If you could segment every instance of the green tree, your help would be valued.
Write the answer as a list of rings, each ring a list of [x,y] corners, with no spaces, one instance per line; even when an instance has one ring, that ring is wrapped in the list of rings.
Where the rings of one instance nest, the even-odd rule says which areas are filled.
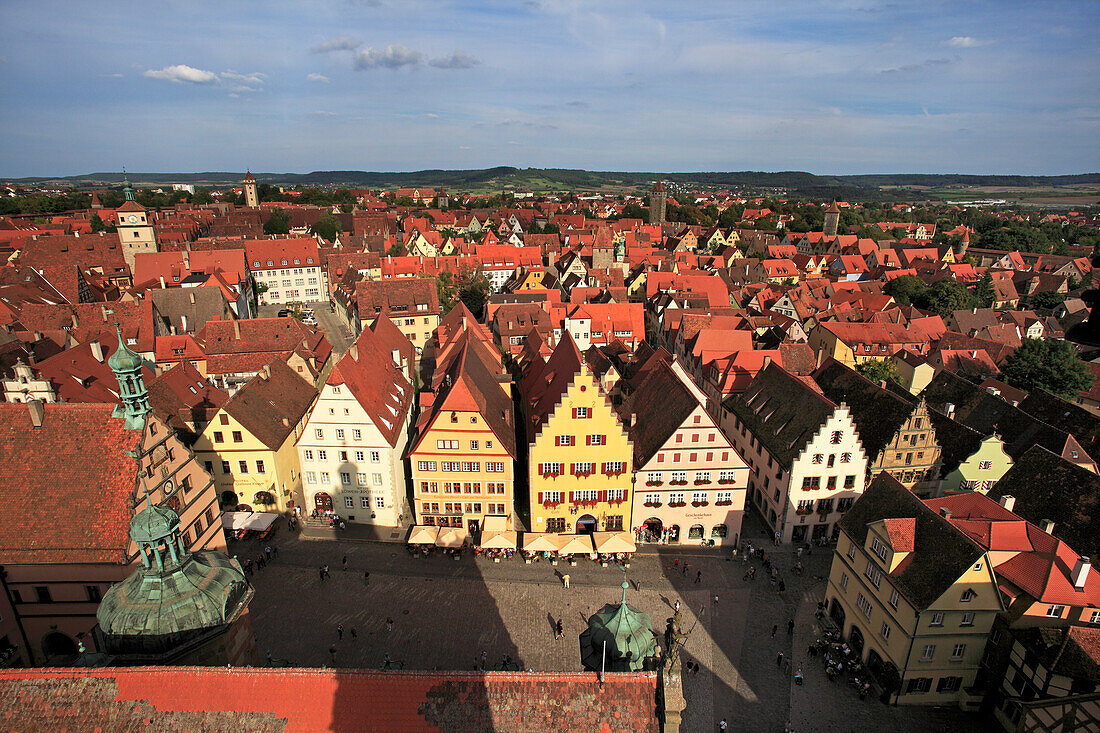
[[[476,318],[481,319],[491,286],[487,278],[479,272],[459,290],[458,296]]]
[[[437,288],[438,299],[441,307],[441,315],[445,316],[454,306],[457,301],[458,295],[458,288],[455,284],[453,274],[447,270],[435,277]],[[431,276],[421,275],[425,277]]]
[[[883,287],[883,293],[892,296],[900,305],[911,305],[918,301],[923,302],[926,296],[927,286],[919,277],[912,275],[904,275],[888,281]]]
[[[91,218],[90,222],[92,233],[105,232],[106,226],[98,213],[94,213]]]
[[[1067,399],[1072,399],[1078,391],[1091,389],[1093,376],[1084,362],[1079,359],[1073,345],[1067,341],[1053,340],[1025,339],[1022,345],[1005,360],[1003,367],[1003,378],[1012,386],[1028,391],[1042,389]]]
[[[391,257],[402,256],[404,253],[404,248],[399,242],[395,242],[387,251],[386,254]]]
[[[975,301],[974,297],[961,282],[950,278],[945,278],[938,281],[928,288],[923,304],[914,300],[914,305],[933,311],[942,317],[946,317],[956,310],[972,308]]]
[[[992,307],[995,300],[995,295],[992,277],[989,272],[985,272],[978,282],[975,289],[974,297],[979,307],[988,308]]]
[[[209,188],[199,187],[195,191],[191,198],[191,203],[195,205],[200,205],[209,204],[214,201]]]
[[[334,214],[326,214],[321,217],[310,228],[311,233],[318,235],[330,242],[335,241],[336,237],[342,230],[342,226],[340,221]]]
[[[263,229],[265,234],[289,234],[289,215],[280,208],[274,208],[271,212],[267,220],[265,221]]]
[[[897,382],[897,368],[895,363],[891,361],[869,360],[856,365],[856,371],[863,376],[874,383],[878,384],[884,381],[892,381]]]
[[[1054,291],[1044,291],[1033,294],[1029,299],[1030,308],[1041,310],[1050,310],[1065,302],[1066,298],[1065,294]]]

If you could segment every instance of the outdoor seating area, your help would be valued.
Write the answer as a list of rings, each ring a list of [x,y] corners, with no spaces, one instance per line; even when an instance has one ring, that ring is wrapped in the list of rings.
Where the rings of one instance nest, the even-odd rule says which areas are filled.
[[[636,550],[636,545],[629,532],[596,532],[589,534],[556,534],[508,530],[505,517],[488,517],[478,536],[474,536],[462,528],[430,525],[416,525],[411,530],[406,544],[412,556],[429,556],[439,551],[456,559],[469,549],[477,557],[487,557],[496,562],[519,555],[528,564],[545,560],[556,566],[561,561],[575,567],[579,558],[598,562],[606,568],[611,562],[628,568],[631,556]]]
[[[274,533],[276,520],[281,515],[273,512],[251,512],[235,511],[235,512],[222,512],[222,524],[227,536],[237,540],[241,540],[251,537],[262,539],[266,539]]]

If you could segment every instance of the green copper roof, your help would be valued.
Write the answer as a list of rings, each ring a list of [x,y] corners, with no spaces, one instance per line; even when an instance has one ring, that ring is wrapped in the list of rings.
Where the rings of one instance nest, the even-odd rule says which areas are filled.
[[[582,660],[588,669],[598,670],[604,667],[608,671],[637,671],[645,668],[646,660],[656,656],[657,643],[648,614],[642,612],[626,603],[626,593],[629,583],[623,581],[623,600],[618,604],[608,604],[589,618],[587,630],[580,636]],[[604,659],[604,644],[606,640],[606,659]]]
[[[179,519],[177,514],[169,508],[153,504],[149,504],[145,509],[135,515],[131,521],[130,528],[130,537],[137,544],[147,543],[154,544],[169,537],[179,529]]]
[[[128,348],[121,334],[120,328],[116,323],[116,331],[118,335],[119,345],[115,352],[108,360],[108,364],[111,369],[117,373],[139,370],[142,365],[142,359],[138,354]]]

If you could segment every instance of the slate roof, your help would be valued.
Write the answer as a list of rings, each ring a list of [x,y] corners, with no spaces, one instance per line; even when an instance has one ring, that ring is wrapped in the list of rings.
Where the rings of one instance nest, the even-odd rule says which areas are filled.
[[[772,362],[758,374],[746,391],[727,401],[725,407],[733,412],[784,467],[788,468],[814,434],[836,410],[837,405],[809,386],[806,382]]]
[[[1018,406],[1022,410],[1051,425],[1073,435],[1089,455],[1095,460],[1100,461],[1100,418],[1087,410],[1041,389],[1036,389],[1023,399]]]
[[[687,419],[699,404],[695,396],[677,376],[667,362],[661,360],[637,384],[635,389],[618,409],[624,426],[631,426],[631,415],[636,415],[636,422],[628,431],[634,447],[634,466],[644,466]]]
[[[125,420],[112,417],[113,404],[54,404],[46,404],[41,428],[33,428],[28,407],[22,404],[0,404],[0,474],[3,478],[0,506],[0,564],[39,563],[126,563],[129,544],[128,534],[138,476],[138,462],[122,452],[138,449],[143,431],[125,429]]]
[[[814,373],[813,377],[826,396],[835,403],[845,402],[848,406],[869,463],[873,463],[913,413],[917,407],[896,394],[880,387],[848,367],[831,359]]]
[[[879,473],[840,521],[840,528],[860,547],[864,546],[869,525],[880,520],[913,519],[913,550],[889,575],[895,588],[920,610],[926,609],[946,592],[958,578],[982,557],[984,550],[905,488],[901,483],[887,473]]]
[[[270,449],[278,449],[291,434],[310,406],[317,394],[313,386],[281,360],[276,359],[267,364],[268,376],[258,374],[242,387],[223,405],[223,409],[240,423],[252,435]]]
[[[528,731],[598,731],[606,733],[657,733],[657,675],[651,672],[608,673],[601,688],[595,672],[441,672],[195,667],[131,667],[127,668],[7,670],[0,672],[0,718],[11,721],[50,721],[49,729],[75,731],[128,731],[134,733],[179,733],[199,731],[246,731],[253,733],[314,733],[318,731],[432,733],[439,731],[495,731],[499,733],[520,733]]]
[[[1055,521],[1054,535],[1063,540],[1083,555],[1100,558],[1100,477],[1088,470],[1074,464],[1039,446],[1034,446],[1015,459],[1014,464],[987,494],[991,498],[997,500],[1006,495],[1016,496],[1014,513],[1040,526],[1043,519]]]

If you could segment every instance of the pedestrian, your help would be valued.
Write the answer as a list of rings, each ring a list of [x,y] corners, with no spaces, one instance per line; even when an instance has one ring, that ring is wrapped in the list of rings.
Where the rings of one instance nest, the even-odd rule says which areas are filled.
[[[261,569],[266,565],[265,559],[262,553],[258,556],[257,563],[257,567]]]
[[[329,649],[330,657],[332,664],[336,663],[335,662],[335,656],[337,649],[336,645],[331,645]]]
[[[803,553],[803,547],[800,546],[797,550],[797,557],[800,559]]]
[[[692,671],[693,676],[697,676],[700,668],[698,662],[694,662],[693,664]]]
[[[350,630],[350,634],[352,641],[356,641],[357,639],[357,633],[355,627],[351,627]]]
[[[788,635],[793,635],[793,631],[795,626],[795,623],[793,619],[789,619],[787,625]]]
[[[777,547],[780,544],[781,534],[780,532],[776,531],[774,534],[774,543]]]
[[[324,566],[320,566],[319,569],[319,577],[322,584],[325,579],[325,571]]]
[[[676,599],[674,603],[674,611],[679,611],[680,607],[680,600]]]
[[[784,659],[784,653],[781,651],[777,653],[776,662],[777,667],[781,667]]]
[[[480,655],[481,667],[482,671],[486,669],[487,659],[487,652],[484,650],[482,650]]]
[[[556,623],[556,638],[559,639],[564,638],[563,622],[560,618]]]
[[[781,593],[785,592],[785,583],[782,579],[778,581],[778,591]]]
[[[253,570],[252,561],[249,559],[245,561],[245,569],[250,576],[253,575]]]
[[[719,721],[718,725],[718,729],[719,733],[725,733],[727,730],[727,723],[724,718]]]
[[[273,544],[272,549],[272,553],[273,557],[277,558],[278,556],[278,546]]]
[[[270,545],[266,546],[264,551],[266,560],[270,561],[272,554],[272,549]]]
[[[773,639],[776,635],[778,630],[778,625],[774,623],[771,632],[771,636]]]
[[[570,586],[570,578],[569,574],[564,574],[562,577],[563,584],[564,588],[569,588]]]
[[[697,584],[701,583],[701,574],[702,576],[701,570],[697,572],[696,577],[694,582]]]
[[[348,559],[346,555],[344,555],[342,559],[342,570],[346,572],[348,564]]]
[[[791,663],[789,658],[784,661],[784,665],[783,672],[784,676],[789,676],[790,672]]]
[[[713,603],[716,607],[717,606],[719,602],[719,597],[716,593],[713,597]]]
[[[369,570],[365,570],[364,573],[364,580],[366,585],[369,585],[370,575],[370,574]]]
[[[342,641],[344,628],[342,624],[341,623],[337,627],[338,639]]]
[[[682,567],[682,575],[686,576],[686,574],[688,570],[689,565],[685,562]]]
[[[392,631],[394,622],[392,618],[391,617],[387,617],[385,623],[388,631]]]
[[[330,577],[329,566],[330,565],[327,564],[323,565],[323,571],[324,575],[326,578]]]
[[[679,557],[674,560],[674,567],[678,567],[680,563]]]

